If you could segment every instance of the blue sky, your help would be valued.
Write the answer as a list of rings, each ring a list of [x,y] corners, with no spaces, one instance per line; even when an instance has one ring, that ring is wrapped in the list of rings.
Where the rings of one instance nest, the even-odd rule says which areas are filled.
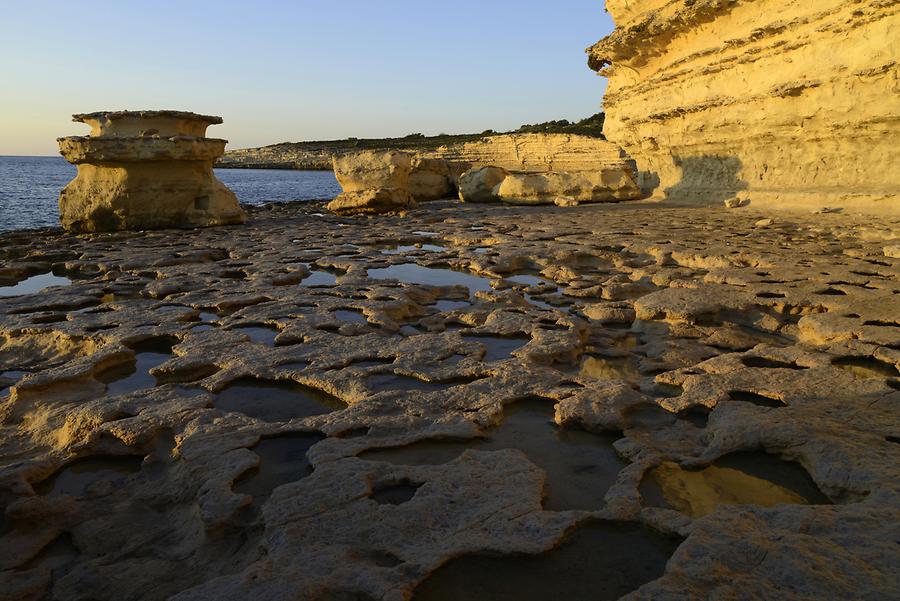
[[[606,81],[588,69],[583,50],[613,29],[602,0],[456,0],[448,4],[424,0],[169,1],[137,2],[37,0],[5,3],[0,24],[0,154],[44,155],[56,153],[56,136],[86,133],[86,127],[69,122],[71,113],[107,109],[173,108],[224,116],[225,124],[211,129],[209,134],[230,139],[230,149],[285,141],[466,132],[512,129],[520,125],[560,118],[579,119],[599,111]]]

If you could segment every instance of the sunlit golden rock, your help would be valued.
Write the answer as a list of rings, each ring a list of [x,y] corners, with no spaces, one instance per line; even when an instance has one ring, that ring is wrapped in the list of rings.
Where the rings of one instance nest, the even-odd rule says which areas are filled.
[[[897,40],[900,36],[900,4],[876,0],[795,2],[783,0],[698,0],[684,3],[667,0],[607,0],[606,7],[618,26],[612,34],[588,49],[590,66],[610,79],[604,102],[606,116],[604,133],[611,142],[621,145],[638,164],[641,188],[653,197],[719,205],[739,191],[748,190],[752,207],[832,207],[897,212],[900,186],[896,165],[900,162]]]
[[[227,140],[205,138],[206,127],[223,122],[221,118],[176,111],[117,111],[74,115],[72,120],[92,126],[90,135],[59,138],[60,153],[78,168],[77,176],[61,191],[59,204],[62,224],[65,229],[76,232],[198,227],[242,223],[245,216],[235,196],[212,172],[213,161],[223,154]]]
[[[416,203],[409,190],[409,180],[412,166],[411,155],[396,151],[364,151],[335,156],[333,162],[335,175],[344,192],[327,205],[328,210],[342,214],[371,213],[382,213],[414,207]]]

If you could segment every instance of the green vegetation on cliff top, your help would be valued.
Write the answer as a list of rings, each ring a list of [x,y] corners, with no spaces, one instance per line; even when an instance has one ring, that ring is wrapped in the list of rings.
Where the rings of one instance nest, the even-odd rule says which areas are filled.
[[[366,139],[350,138],[342,140],[322,141],[285,142],[263,147],[269,149],[320,151],[338,151],[395,149],[424,150],[436,148],[446,145],[474,141],[487,136],[502,135],[513,133],[568,133],[603,138],[602,130],[605,113],[601,112],[575,123],[564,120],[553,121],[537,124],[526,124],[511,132],[497,132],[490,130],[474,134],[441,134],[434,136],[427,136],[417,133],[397,138]]]

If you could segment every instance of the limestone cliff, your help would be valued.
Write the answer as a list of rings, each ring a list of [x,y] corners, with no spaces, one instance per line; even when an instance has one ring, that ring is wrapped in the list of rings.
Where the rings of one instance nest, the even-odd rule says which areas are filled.
[[[382,148],[375,145],[374,150],[393,149],[411,153],[424,159],[441,159],[473,166],[495,165],[514,171],[592,171],[621,165],[628,161],[621,148],[599,137],[569,133],[512,133],[484,136],[453,136],[460,140],[445,144],[428,146],[417,144],[415,139],[404,145],[401,139],[386,139]],[[332,157],[360,151],[360,149],[335,142],[315,143],[286,143],[257,148],[232,150],[216,163],[220,167],[245,168],[268,168],[322,170],[332,170]]]
[[[465,163],[474,167],[487,166],[497,166],[511,171],[534,172],[566,172],[599,171],[604,168],[620,166],[627,162],[627,158],[618,146],[602,139],[582,135],[564,134],[511,134],[486,137],[476,141],[443,146],[431,151],[423,151],[418,154],[429,158],[438,158],[457,163]]]
[[[607,0],[606,7],[618,25],[613,34],[588,49],[590,66],[610,79],[604,103],[606,114],[605,135],[636,160],[644,193],[693,202],[715,202],[744,190],[756,206],[839,206],[848,209],[898,211],[900,147],[900,86],[897,81],[900,50],[900,2],[894,0]]]

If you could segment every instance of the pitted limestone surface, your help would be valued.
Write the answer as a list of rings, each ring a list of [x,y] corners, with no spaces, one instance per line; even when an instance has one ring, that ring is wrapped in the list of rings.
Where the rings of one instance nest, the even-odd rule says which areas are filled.
[[[482,590],[546,569],[549,581],[532,591],[555,590],[553,578],[577,579],[652,539],[659,552],[646,567],[638,555],[602,595],[644,599],[685,599],[724,596],[823,598],[900,596],[896,539],[900,486],[896,444],[900,437],[900,260],[887,253],[900,235],[900,222],[835,214],[783,217],[761,228],[761,212],[659,206],[511,207],[434,202],[424,209],[375,219],[328,216],[319,204],[288,204],[252,210],[246,226],[185,231],[118,232],[78,237],[51,230],[0,235],[1,283],[10,286],[47,272],[72,283],[0,299],[0,549],[0,592],[14,599],[223,599],[268,598],[409,600],[457,594],[446,584],[468,574]],[[573,566],[565,557],[584,538],[604,554]],[[753,458],[786,463],[803,490],[786,486],[783,472]],[[541,411],[517,413],[530,399],[541,399]],[[727,463],[735,456],[751,458],[736,471]],[[405,458],[410,452],[436,455],[433,461]]]

